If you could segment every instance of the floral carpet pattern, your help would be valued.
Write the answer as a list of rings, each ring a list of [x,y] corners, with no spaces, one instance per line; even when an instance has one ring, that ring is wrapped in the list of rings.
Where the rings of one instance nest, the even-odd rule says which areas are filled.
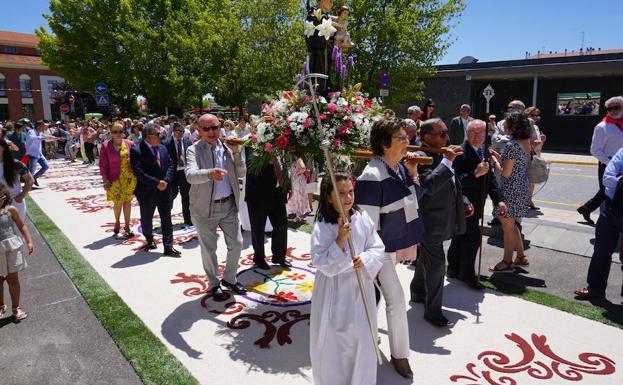
[[[217,301],[210,293],[203,267],[195,227],[184,225],[179,196],[173,206],[174,242],[183,255],[179,259],[162,256],[159,216],[153,216],[154,236],[158,249],[148,252],[142,251],[145,241],[142,235],[137,202],[133,204],[131,226],[134,236],[113,236],[114,221],[112,207],[106,200],[96,165],[88,167],[54,159],[45,178],[39,179],[42,186],[30,195],[67,236],[84,257],[142,320],[147,326],[190,371],[203,384],[248,382],[261,385],[312,384],[309,342],[310,307],[316,272],[309,253],[310,234],[289,230],[287,258],[294,266],[288,270],[274,265],[267,271],[254,269],[250,233],[243,232],[243,251],[238,266],[237,279],[249,289],[246,295],[237,295],[225,290],[226,298]],[[450,280],[444,288],[444,312],[455,326],[448,329],[437,329],[423,320],[422,305],[408,305],[410,360],[417,384],[502,385],[571,384],[623,385],[623,374],[619,366],[623,359],[623,330],[615,328],[529,302],[490,291],[480,292],[470,291]],[[389,362],[390,353],[383,299],[378,308],[380,347],[385,361],[378,369],[377,384],[399,385],[412,383],[397,375]],[[399,264],[396,269],[406,295],[414,271]],[[226,251],[224,236],[218,235],[219,275],[223,273]],[[269,256],[270,238],[266,238],[266,251]]]

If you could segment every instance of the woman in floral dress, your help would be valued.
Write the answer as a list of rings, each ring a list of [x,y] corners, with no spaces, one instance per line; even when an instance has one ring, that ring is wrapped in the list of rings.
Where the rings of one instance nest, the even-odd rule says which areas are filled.
[[[113,229],[115,238],[120,230],[120,219],[121,211],[123,210],[125,223],[124,234],[127,238],[134,235],[130,227],[131,203],[134,197],[134,189],[136,185],[136,178],[132,170],[129,157],[130,151],[133,145],[131,141],[123,139],[124,130],[122,122],[114,122],[110,130],[111,139],[105,142],[102,147],[99,163],[100,169],[100,173],[103,179],[104,187],[107,193],[107,200],[112,201],[114,205],[115,224]]]

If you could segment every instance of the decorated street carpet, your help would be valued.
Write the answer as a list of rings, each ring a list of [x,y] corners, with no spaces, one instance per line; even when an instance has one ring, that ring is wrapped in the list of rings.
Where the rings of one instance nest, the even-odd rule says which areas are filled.
[[[144,244],[139,221],[138,207],[133,208],[132,226],[136,236],[130,239],[113,239],[112,234],[114,222],[112,208],[106,200],[97,168],[60,161],[50,161],[51,168],[40,182],[44,188],[32,192],[31,196],[66,235],[87,260],[151,330],[202,384],[236,384],[246,380],[250,384],[313,384],[309,354],[309,314],[315,272],[309,253],[310,234],[290,230],[288,237],[288,258],[295,266],[290,270],[274,267],[268,272],[252,268],[252,251],[249,232],[244,233],[244,249],[239,265],[238,280],[249,288],[248,294],[218,302],[206,294],[207,287],[194,227],[183,227],[179,197],[175,203],[173,214],[176,247],[183,253],[181,258],[163,257],[161,239],[155,234],[159,249],[152,252],[140,251]],[[455,325],[447,329],[435,328],[424,321],[422,305],[408,306],[411,354],[410,361],[415,374],[414,384],[511,385],[560,384],[623,385],[623,331],[618,329],[546,307],[490,291],[476,292],[452,281],[446,283],[444,295],[444,312]],[[384,363],[378,370],[378,384],[410,384],[397,375],[388,362],[389,354],[384,305],[381,301],[378,313]],[[402,265],[397,267],[407,297],[413,271]],[[221,236],[218,253],[224,259],[226,247]],[[153,226],[159,227],[156,215]]]

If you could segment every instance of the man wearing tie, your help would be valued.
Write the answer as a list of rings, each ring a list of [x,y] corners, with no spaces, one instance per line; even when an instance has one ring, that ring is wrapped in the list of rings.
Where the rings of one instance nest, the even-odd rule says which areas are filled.
[[[451,278],[457,278],[476,290],[482,290],[483,286],[479,282],[475,272],[474,263],[480,244],[480,232],[479,221],[483,212],[485,193],[489,195],[494,205],[498,206],[502,217],[506,214],[507,209],[495,178],[484,153],[484,144],[486,137],[486,123],[481,120],[471,120],[468,125],[466,141],[461,145],[464,154],[456,158],[453,163],[453,167],[462,187],[462,193],[474,206],[474,215],[466,217],[466,230],[464,234],[455,235],[452,239],[448,254],[448,263],[447,276]]]
[[[461,145],[464,141],[466,137],[466,132],[469,122],[474,119],[470,116],[471,112],[471,108],[468,104],[464,104],[460,106],[460,111],[459,115],[452,119],[449,129],[449,143],[452,145]]]
[[[142,131],[142,140],[138,146],[134,146],[130,153],[131,166],[137,178],[137,184],[134,192],[140,206],[141,224],[143,234],[147,242],[142,250],[147,251],[158,248],[153,240],[153,215],[157,207],[160,218],[164,250],[164,256],[178,257],[182,254],[173,247],[173,234],[171,216],[170,193],[170,185],[172,181],[175,169],[175,165],[171,160],[166,147],[160,143],[160,127],[152,121],[147,123]]]
[[[246,288],[237,281],[236,275],[242,248],[242,237],[238,216],[240,191],[237,179],[246,173],[246,168],[240,153],[239,145],[230,143],[226,146],[220,139],[220,124],[216,115],[204,114],[197,121],[199,133],[201,139],[187,149],[186,179],[190,184],[190,210],[193,224],[197,229],[203,265],[208,281],[209,293],[218,301],[228,298],[222,291],[221,284],[237,294],[246,294]],[[218,260],[216,252],[218,238],[217,227],[222,230],[227,249],[226,263],[222,281],[218,277]]]
[[[185,129],[178,123],[172,124],[173,130],[173,135],[164,142],[171,158],[176,164],[176,168],[171,187],[171,208],[178,193],[178,189],[181,196],[183,218],[186,225],[192,225],[189,203],[189,196],[190,184],[187,182],[184,170],[186,165],[186,151],[192,144],[189,139],[184,137]]]

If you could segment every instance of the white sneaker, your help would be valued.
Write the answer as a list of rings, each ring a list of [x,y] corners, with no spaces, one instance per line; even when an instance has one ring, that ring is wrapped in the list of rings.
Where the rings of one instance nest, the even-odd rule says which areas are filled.
[[[7,307],[6,305],[2,305],[1,307],[0,305],[0,320],[2,317],[3,319],[6,314]]]

